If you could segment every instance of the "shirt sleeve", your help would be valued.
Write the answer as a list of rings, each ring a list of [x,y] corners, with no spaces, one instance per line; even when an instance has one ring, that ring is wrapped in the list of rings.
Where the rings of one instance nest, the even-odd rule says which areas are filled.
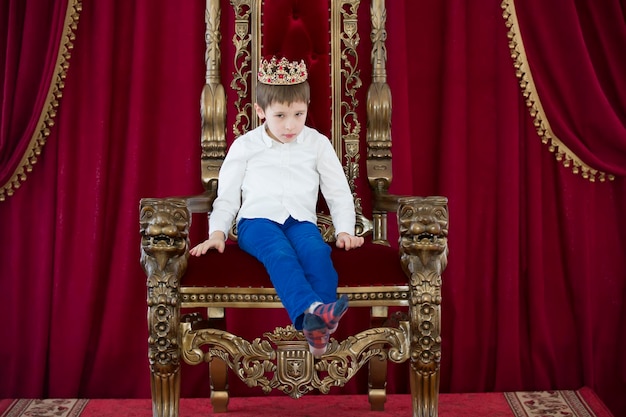
[[[335,235],[344,232],[355,235],[355,228],[356,216],[353,196],[349,186],[342,166],[338,158],[336,153],[329,140],[324,137],[320,151],[318,161],[318,170],[320,177],[320,188],[323,195],[329,208],[335,230]]]
[[[247,162],[246,150],[240,138],[234,141],[227,153],[219,173],[217,198],[214,202],[212,211],[209,218],[209,234],[215,231],[223,231],[227,237],[229,231],[241,205],[241,190]]]

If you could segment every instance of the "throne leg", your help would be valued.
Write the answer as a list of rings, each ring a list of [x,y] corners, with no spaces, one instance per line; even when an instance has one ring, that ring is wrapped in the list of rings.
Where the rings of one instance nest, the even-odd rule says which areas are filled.
[[[387,361],[376,357],[372,357],[369,362],[368,391],[368,398],[370,405],[371,411],[384,411],[384,405],[386,401],[386,386],[388,365]],[[376,328],[382,326],[388,315],[388,308],[384,306],[371,307],[371,322],[372,328]],[[375,349],[377,346],[373,346]]]
[[[152,401],[153,417],[178,417],[179,413],[180,387],[180,368],[176,373],[165,375],[159,375],[151,370],[151,381]]]
[[[413,411],[413,417],[438,417],[438,401],[439,379],[439,371],[428,375],[421,374],[411,363],[410,385]]]
[[[179,410],[181,370],[179,358],[181,353],[178,343],[178,323],[179,309],[171,305],[160,304],[150,305],[148,309],[149,341],[149,358],[151,378],[151,386],[153,417],[178,417]]]
[[[210,398],[214,413],[222,413],[227,412],[229,397],[227,381],[227,374],[228,368],[225,362],[218,358],[213,358],[209,364],[210,382],[211,391]]]
[[[229,396],[227,380],[228,368],[227,364],[222,360],[214,356],[209,363],[209,369],[210,387],[211,391],[210,398],[214,413],[223,413],[228,411]],[[223,308],[207,308],[207,317],[213,322],[213,327],[225,329],[225,312]]]
[[[410,343],[410,381],[413,411],[413,417],[438,417],[438,399],[441,353],[441,327],[442,273],[447,264],[448,211],[446,198],[434,196],[425,198],[419,197],[401,198],[398,210],[398,221],[400,233],[400,243],[401,263],[404,271],[409,279],[410,299],[409,309],[411,338]]]
[[[412,331],[410,373],[410,385],[414,417],[438,417],[438,399],[440,376],[441,343],[440,332],[440,304],[432,300],[440,300],[439,296],[431,297],[433,291],[439,295],[441,287],[423,284],[416,286],[413,294],[421,294],[418,298],[421,302],[411,308],[412,321],[414,325]]]
[[[180,302],[179,291],[180,279],[187,269],[188,245],[189,212],[184,201],[180,199],[142,199],[140,203],[141,263],[147,277],[147,296],[148,356],[151,375],[152,407],[154,417],[178,417],[180,394],[180,365],[181,349],[179,345]]]
[[[159,303],[155,305],[149,305],[148,310],[149,340],[149,358],[151,378],[152,408],[154,417],[178,417],[179,413],[180,387],[180,348],[178,344],[178,323],[179,309],[171,305]]]

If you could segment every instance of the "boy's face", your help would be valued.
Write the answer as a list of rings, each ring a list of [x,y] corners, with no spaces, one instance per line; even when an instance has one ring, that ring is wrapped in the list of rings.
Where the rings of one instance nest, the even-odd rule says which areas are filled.
[[[303,130],[307,115],[308,105],[304,102],[294,102],[288,105],[281,103],[273,103],[263,109],[255,103],[255,109],[259,117],[265,120],[267,131],[270,137],[282,143],[289,143],[295,140],[298,135]]]

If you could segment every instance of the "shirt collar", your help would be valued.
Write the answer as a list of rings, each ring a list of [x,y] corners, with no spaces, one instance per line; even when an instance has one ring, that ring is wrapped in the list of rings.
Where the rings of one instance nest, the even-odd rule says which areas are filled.
[[[281,144],[270,137],[266,130],[266,125],[264,122],[262,126],[261,125],[262,131],[262,138],[264,143],[268,148],[270,147],[274,144],[280,145]],[[297,137],[295,141],[293,142],[301,143],[304,139],[305,132],[306,128],[306,125]]]

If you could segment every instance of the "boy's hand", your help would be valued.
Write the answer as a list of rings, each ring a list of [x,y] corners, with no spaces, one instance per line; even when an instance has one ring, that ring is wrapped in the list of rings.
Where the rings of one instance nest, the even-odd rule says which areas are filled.
[[[195,256],[200,256],[206,254],[209,249],[216,249],[219,253],[223,253],[225,248],[225,236],[223,232],[219,231],[216,231],[210,234],[209,239],[208,239],[192,248],[190,251],[190,255]]]
[[[336,245],[338,248],[342,248],[346,250],[357,248],[363,245],[364,241],[364,237],[354,236],[345,232],[342,232],[337,235],[336,241]]]

